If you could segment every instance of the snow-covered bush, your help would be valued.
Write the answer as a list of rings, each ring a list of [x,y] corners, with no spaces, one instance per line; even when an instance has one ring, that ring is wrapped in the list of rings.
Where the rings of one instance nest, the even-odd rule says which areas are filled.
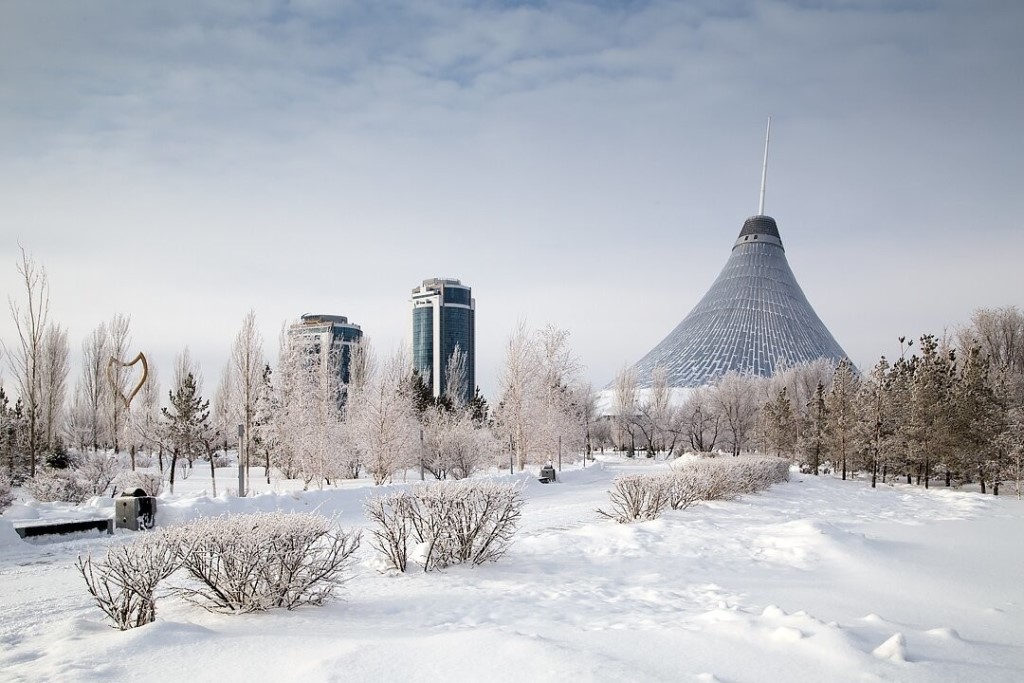
[[[0,512],[1,512],[12,504],[15,498],[10,481],[5,473],[0,473]]]
[[[71,473],[64,471],[45,471],[37,473],[35,477],[24,480],[23,487],[39,502],[52,502],[57,501],[75,503],[79,503],[89,498],[92,494],[91,490],[82,485],[80,481]]]
[[[342,573],[360,543],[360,532],[336,529],[334,521],[313,513],[290,513],[272,512],[199,519],[182,526],[179,532],[182,538],[181,562],[191,581],[176,588],[180,595],[212,612],[235,613],[261,611],[277,607],[291,609],[303,604],[321,604],[331,597],[340,582]]]
[[[364,505],[365,513],[376,525],[370,529],[372,537],[371,544],[385,559],[389,567],[405,573],[408,564],[409,542],[411,537],[414,500],[410,494],[404,491],[394,493],[382,494],[368,498]]]
[[[408,559],[413,558],[427,571],[462,563],[477,565],[498,560],[508,549],[520,520],[523,500],[518,484],[488,481],[463,480],[419,486],[410,493],[384,494],[370,498],[365,506],[368,515],[375,523],[373,544],[393,569],[405,571]],[[410,553],[410,540],[417,544],[416,553]]]
[[[745,457],[741,458],[719,458],[686,462],[666,473],[619,475],[613,482],[613,490],[609,492],[611,511],[598,510],[597,512],[622,524],[658,518],[666,507],[675,510],[686,509],[699,501],[730,500],[742,494],[761,491],[776,483],[789,479],[789,464],[786,460],[770,457]]]
[[[158,496],[162,490],[163,482],[162,476],[158,473],[147,473],[129,470],[125,470],[118,474],[113,481],[113,491],[115,495],[132,492],[136,489],[142,489],[150,496]]]
[[[668,488],[667,484],[671,476],[655,474],[624,474],[616,477],[613,481],[613,490],[609,492],[611,511],[597,509],[598,513],[622,523],[655,519],[659,517],[669,501]]]
[[[156,616],[155,593],[158,584],[172,574],[180,564],[180,536],[174,531],[160,531],[136,537],[132,542],[108,549],[102,562],[94,562],[91,555],[78,558],[77,566],[96,604],[118,629],[125,630],[151,623]]]
[[[83,454],[77,467],[73,470],[72,475],[78,482],[80,487],[87,492],[87,496],[97,496],[105,494],[111,484],[119,474],[124,470],[124,466],[116,455],[103,453]]]

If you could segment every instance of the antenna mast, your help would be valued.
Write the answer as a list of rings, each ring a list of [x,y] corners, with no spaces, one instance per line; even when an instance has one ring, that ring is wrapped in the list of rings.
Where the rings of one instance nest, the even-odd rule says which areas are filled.
[[[760,195],[758,215],[764,215],[764,203],[768,155],[768,151],[770,134],[770,117],[769,115],[767,124],[764,157],[760,190]]]

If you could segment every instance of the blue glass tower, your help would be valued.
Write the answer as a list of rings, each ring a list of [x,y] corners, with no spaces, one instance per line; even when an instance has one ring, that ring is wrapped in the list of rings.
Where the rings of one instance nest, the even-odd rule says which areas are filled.
[[[472,289],[456,279],[432,278],[423,281],[422,285],[412,291],[412,359],[414,368],[427,379],[433,396],[438,397],[444,394],[447,386],[446,370],[448,362],[456,347],[460,348],[466,359],[466,383],[464,400],[468,402],[472,396],[475,386],[475,301],[472,297]]]

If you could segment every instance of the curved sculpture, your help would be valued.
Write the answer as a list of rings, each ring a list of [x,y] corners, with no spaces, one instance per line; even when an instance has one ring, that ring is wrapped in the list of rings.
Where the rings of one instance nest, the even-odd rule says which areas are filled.
[[[135,358],[128,362],[124,362],[112,356],[108,362],[107,371],[108,380],[115,393],[122,401],[126,409],[130,409],[130,403],[143,387],[148,378],[148,363],[144,354],[140,351]],[[126,367],[131,367],[141,362],[142,366],[142,375],[139,381],[131,392],[126,396],[122,393],[117,385],[115,370],[115,366]]]

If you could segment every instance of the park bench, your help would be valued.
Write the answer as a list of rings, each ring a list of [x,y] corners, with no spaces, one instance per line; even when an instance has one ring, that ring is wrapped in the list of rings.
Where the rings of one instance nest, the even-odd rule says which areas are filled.
[[[34,521],[21,524],[15,523],[14,528],[21,538],[64,534],[94,530],[104,531],[108,534],[113,534],[114,522],[113,518],[93,518],[89,519],[61,520]]]

